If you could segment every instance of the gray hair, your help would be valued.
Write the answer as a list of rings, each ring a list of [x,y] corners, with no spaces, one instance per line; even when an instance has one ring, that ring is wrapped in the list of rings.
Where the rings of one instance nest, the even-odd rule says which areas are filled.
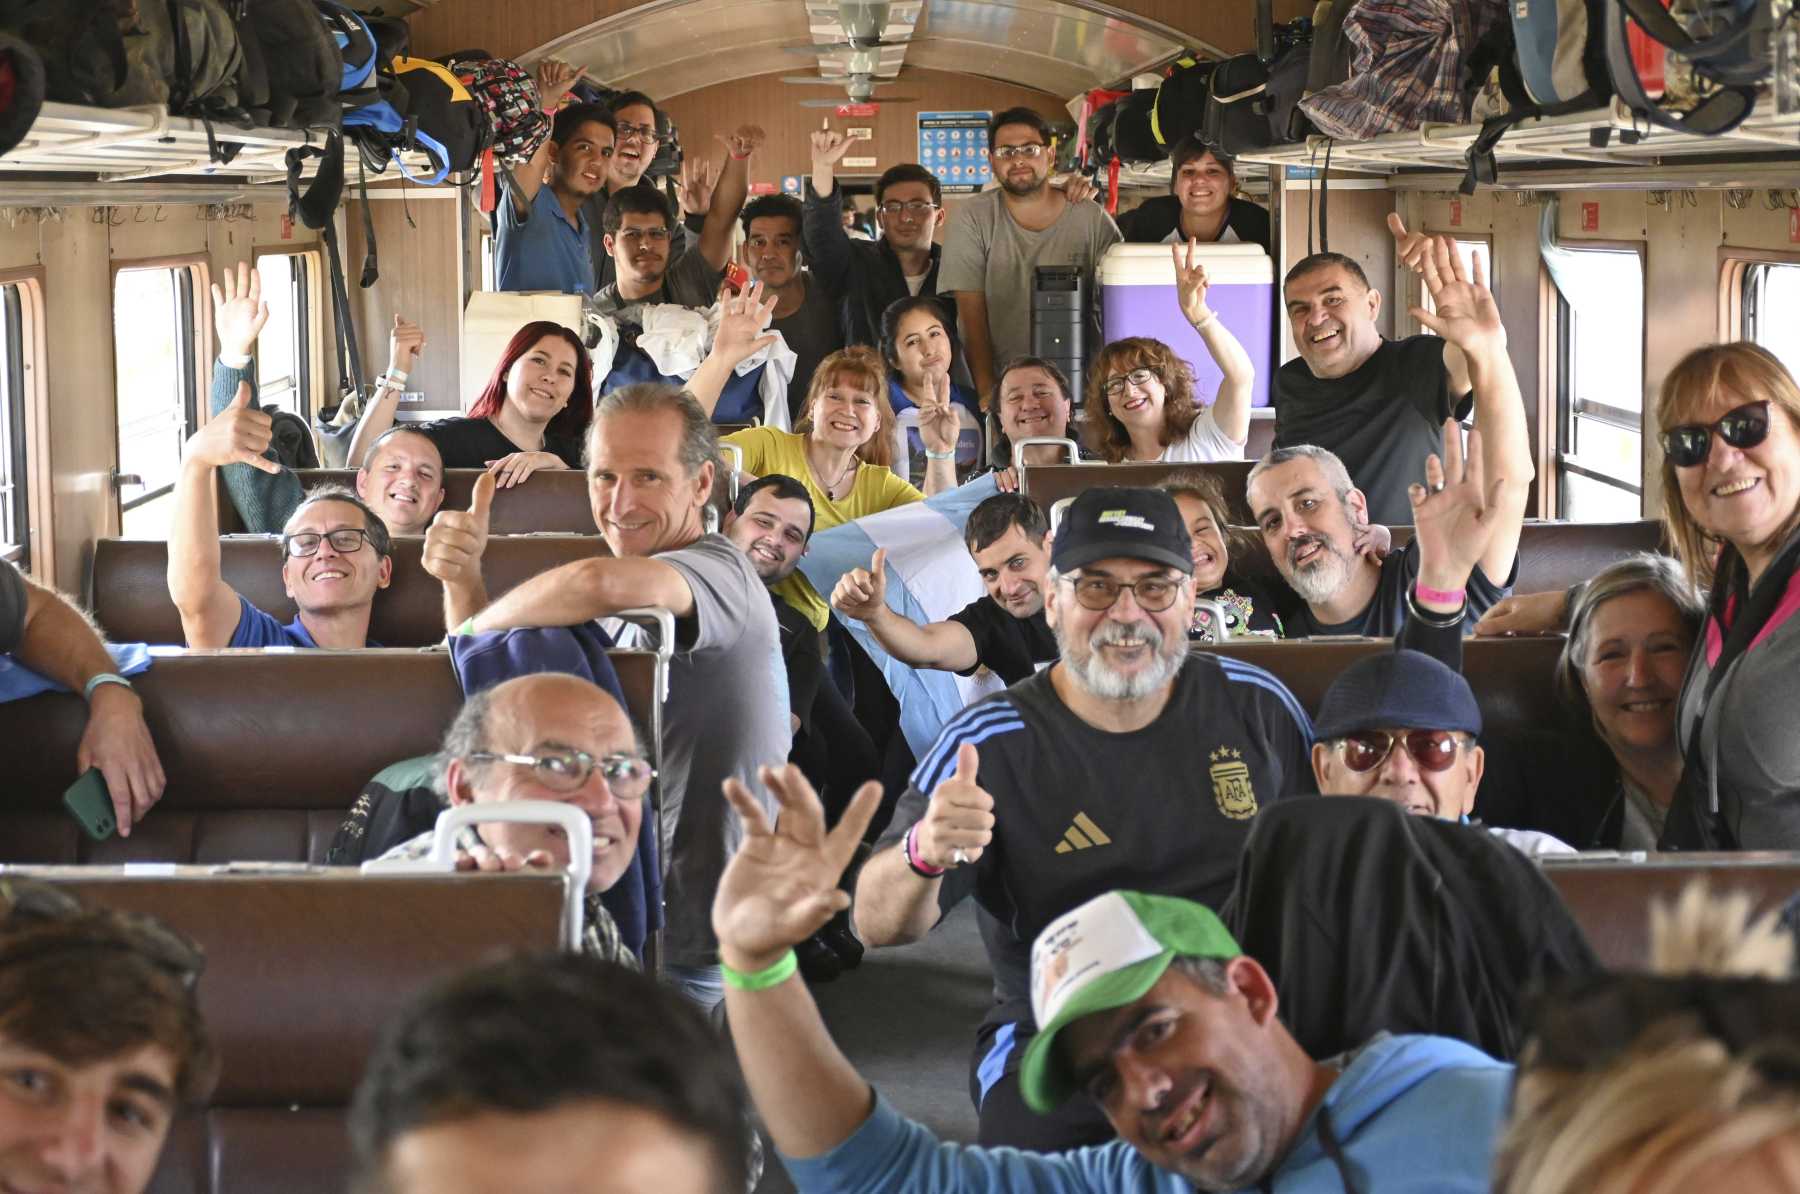
[[[287,529],[300,514],[311,505],[325,501],[341,502],[356,507],[364,516],[366,532],[377,558],[388,557],[391,553],[390,532],[381,516],[352,489],[342,484],[333,483],[319,486],[305,493],[301,501],[289,518],[280,537],[284,559],[290,534]]]
[[[470,756],[491,750],[495,693],[513,681],[509,681],[481,690],[467,698],[446,732],[436,758],[436,790],[446,804],[451,796],[448,775],[451,760],[461,759],[467,767]],[[655,766],[658,760],[648,747],[648,740],[630,710],[619,701],[632,735],[634,749]],[[610,698],[612,694],[601,686],[593,686]],[[526,677],[514,677],[515,682]],[[556,673],[535,673],[545,675]]]
[[[1228,959],[1187,955],[1178,955],[1170,961],[1169,969],[1181,974],[1217,997],[1230,993],[1231,983],[1227,973]]]
[[[591,470],[595,445],[603,420],[616,414],[673,412],[681,421],[681,442],[679,458],[689,477],[696,476],[704,465],[710,462],[719,474],[719,443],[716,430],[705,410],[691,394],[672,385],[659,382],[639,382],[622,387],[604,396],[596,407],[585,447],[584,466]]]
[[[1297,459],[1308,459],[1314,461],[1341,502],[1346,500],[1354,485],[1341,459],[1328,449],[1313,444],[1301,444],[1272,450],[1253,466],[1246,479],[1246,495],[1260,475],[1270,469]]]
[[[1554,684],[1557,696],[1568,709],[1579,716],[1591,712],[1581,674],[1591,644],[1594,612],[1612,600],[1635,592],[1652,591],[1662,596],[1676,611],[1691,641],[1698,634],[1705,615],[1705,602],[1678,559],[1655,553],[1639,552],[1611,564],[1581,585],[1569,608],[1567,636],[1555,667]]]

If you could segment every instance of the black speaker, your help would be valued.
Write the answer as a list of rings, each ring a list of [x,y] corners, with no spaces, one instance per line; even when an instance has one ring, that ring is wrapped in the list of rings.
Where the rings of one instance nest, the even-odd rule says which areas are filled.
[[[1077,265],[1035,266],[1031,313],[1031,353],[1057,365],[1069,377],[1074,405],[1079,406],[1084,390],[1084,369],[1089,345],[1097,334],[1097,328],[1093,325],[1090,300],[1090,280],[1087,272]]]

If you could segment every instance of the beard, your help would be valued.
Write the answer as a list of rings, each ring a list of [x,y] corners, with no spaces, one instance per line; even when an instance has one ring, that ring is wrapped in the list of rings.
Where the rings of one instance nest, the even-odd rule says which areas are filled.
[[[1028,182],[1017,182],[1007,176],[1003,176],[998,180],[1002,189],[1015,197],[1025,198],[1041,192],[1048,185],[1048,176],[1038,176],[1034,173]]]
[[[1302,599],[1310,604],[1328,601],[1337,595],[1350,575],[1352,558],[1329,539],[1321,535],[1310,535],[1289,543],[1287,550],[1287,568],[1283,570],[1289,584]],[[1322,551],[1304,566],[1294,564],[1294,558],[1300,549],[1315,543],[1321,546]]]
[[[1171,681],[1178,672],[1187,655],[1187,642],[1180,638],[1170,645],[1153,624],[1147,621],[1124,625],[1108,620],[1091,634],[1085,644],[1076,642],[1060,623],[1054,630],[1061,659],[1074,679],[1093,696],[1108,701],[1135,701],[1148,696]],[[1152,660],[1134,673],[1121,672],[1103,661],[1098,648],[1123,642],[1132,639],[1141,639],[1152,653]]]

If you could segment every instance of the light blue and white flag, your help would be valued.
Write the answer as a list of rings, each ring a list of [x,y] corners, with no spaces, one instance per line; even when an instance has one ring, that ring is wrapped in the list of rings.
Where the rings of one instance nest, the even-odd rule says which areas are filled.
[[[894,611],[920,624],[943,620],[983,595],[985,590],[961,536],[972,508],[999,491],[991,474],[939,495],[841,525],[813,536],[799,567],[818,593],[829,596],[841,575],[854,568],[867,568],[878,547],[887,550],[887,603]],[[900,707],[900,726],[915,756],[922,757],[937,737],[944,722],[972,702],[1005,686],[987,671],[970,678],[935,669],[915,669],[886,654],[861,621],[845,618],[832,612],[881,669]]]

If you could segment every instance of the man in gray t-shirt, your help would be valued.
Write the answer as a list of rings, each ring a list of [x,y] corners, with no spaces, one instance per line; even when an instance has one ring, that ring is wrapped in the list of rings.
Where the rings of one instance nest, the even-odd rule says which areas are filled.
[[[638,383],[607,394],[597,405],[588,442],[591,510],[613,556],[580,561],[538,575],[487,606],[479,575],[486,527],[441,518],[427,533],[425,551],[445,589],[447,623],[480,632],[520,626],[570,626],[637,607],[663,607],[675,613],[676,634],[661,742],[662,830],[668,846],[664,970],[682,992],[708,1008],[723,999],[709,914],[719,874],[743,837],[742,825],[723,799],[722,782],[738,777],[775,813],[756,776],[760,766],[783,764],[791,746],[785,672],[774,610],[749,559],[726,538],[705,531],[703,518],[718,465],[716,433],[694,398],[665,383]]]
[[[1000,113],[990,124],[990,165],[999,186],[970,200],[950,219],[937,286],[940,293],[954,292],[964,349],[975,385],[985,400],[993,394],[999,367],[1014,358],[1031,353],[1031,294],[1035,267],[1042,265],[1076,265],[1091,273],[1103,252],[1122,238],[1111,217],[1094,202],[1071,203],[1063,192],[1047,185],[1054,157],[1048,125],[1031,109],[1017,108]]]

